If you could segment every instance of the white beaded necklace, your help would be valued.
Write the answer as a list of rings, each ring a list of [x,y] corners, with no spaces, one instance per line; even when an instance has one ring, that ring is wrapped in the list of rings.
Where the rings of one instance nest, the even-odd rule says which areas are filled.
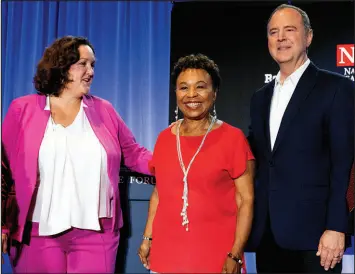
[[[178,124],[177,125],[176,137],[177,149],[178,157],[181,168],[184,174],[183,182],[184,182],[183,196],[182,197],[183,201],[183,205],[182,209],[181,214],[183,220],[182,222],[182,226],[186,226],[186,231],[188,231],[188,224],[189,222],[187,214],[188,200],[188,184],[187,179],[188,173],[192,164],[195,159],[195,158],[200,151],[203,145],[208,134],[211,130],[216,120],[216,117],[213,117],[208,129],[203,138],[199,147],[194,155],[190,161],[189,165],[188,166],[186,170],[182,157],[179,132],[180,131],[180,127],[183,120],[183,119],[179,120]]]

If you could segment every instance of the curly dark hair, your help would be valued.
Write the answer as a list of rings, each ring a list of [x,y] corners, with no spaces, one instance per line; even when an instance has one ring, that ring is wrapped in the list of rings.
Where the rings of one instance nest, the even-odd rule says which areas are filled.
[[[70,66],[77,62],[80,59],[79,46],[84,45],[88,46],[95,52],[93,47],[87,38],[71,36],[66,36],[56,39],[50,46],[46,48],[42,57],[37,66],[36,74],[33,79],[34,86],[40,95],[51,95],[58,96],[64,86],[71,81],[68,77],[68,73]]]
[[[171,82],[175,88],[177,79],[181,72],[185,71],[187,69],[203,69],[211,76],[213,88],[215,92],[218,92],[220,88],[221,80],[219,69],[215,62],[205,55],[199,53],[197,54],[191,54],[184,57],[179,58],[174,66],[173,71],[171,75]]]

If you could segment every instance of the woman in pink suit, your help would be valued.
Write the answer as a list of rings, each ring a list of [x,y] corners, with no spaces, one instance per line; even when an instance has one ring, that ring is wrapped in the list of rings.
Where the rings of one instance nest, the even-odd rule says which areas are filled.
[[[94,75],[95,56],[93,47],[86,38],[67,36],[57,40],[45,50],[44,54],[37,67],[34,84],[39,94],[28,95],[14,100],[11,104],[3,123],[2,136],[5,150],[15,184],[16,198],[19,209],[17,229],[8,236],[12,241],[10,257],[15,273],[73,272],[113,273],[119,241],[119,229],[123,226],[118,187],[121,155],[126,166],[137,172],[148,174],[148,162],[151,158],[151,152],[137,144],[133,135],[110,103],[100,98],[88,94]],[[7,237],[2,234],[3,248]]]

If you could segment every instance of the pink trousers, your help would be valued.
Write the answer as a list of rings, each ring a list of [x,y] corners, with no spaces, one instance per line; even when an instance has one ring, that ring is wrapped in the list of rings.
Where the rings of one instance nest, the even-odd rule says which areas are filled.
[[[102,229],[101,232],[73,228],[58,235],[52,236],[38,236],[38,223],[32,223],[32,228],[30,234],[29,245],[23,244],[12,246],[10,252],[10,258],[14,273],[114,273],[115,269],[116,256],[119,242],[119,231],[111,232],[111,226],[112,222],[111,219],[100,219]]]

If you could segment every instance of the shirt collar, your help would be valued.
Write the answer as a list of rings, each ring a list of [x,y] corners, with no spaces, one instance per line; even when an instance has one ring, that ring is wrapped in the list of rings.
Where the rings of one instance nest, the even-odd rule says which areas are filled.
[[[50,110],[50,103],[49,96],[46,96],[46,104],[44,110]],[[87,106],[83,101],[82,99],[81,101],[81,107],[87,107]]]
[[[296,86],[299,80],[304,72],[307,68],[310,63],[310,59],[307,59],[303,64],[290,75],[286,78],[284,82],[288,80],[290,80],[293,85]],[[275,85],[279,85],[280,83],[280,71],[279,71],[275,79]]]

